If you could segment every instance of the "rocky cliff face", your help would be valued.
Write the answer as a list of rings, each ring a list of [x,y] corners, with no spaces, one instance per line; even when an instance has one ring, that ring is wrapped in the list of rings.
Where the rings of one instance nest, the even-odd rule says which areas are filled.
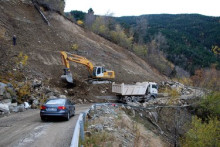
[[[65,5],[65,0],[36,0],[38,4],[39,4],[47,9],[59,12],[59,13],[63,14]]]

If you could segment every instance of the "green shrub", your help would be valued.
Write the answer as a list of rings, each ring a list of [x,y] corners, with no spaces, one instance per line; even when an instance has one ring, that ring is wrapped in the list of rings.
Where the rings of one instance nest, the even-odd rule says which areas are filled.
[[[191,124],[191,129],[184,135],[186,136],[181,139],[181,145],[184,147],[219,147],[220,145],[220,140],[219,142],[220,136],[220,121],[216,118],[211,119],[208,123],[202,123],[202,120],[196,117],[194,117]]]
[[[217,117],[220,118],[220,92],[214,92],[209,95],[205,97],[204,98],[201,102],[200,105],[199,110],[198,110],[200,114],[203,118],[213,117]]]
[[[24,52],[20,52],[18,56],[17,58],[16,56],[15,62],[17,65],[20,64],[24,66],[27,65],[28,56],[25,54],[22,53]]]
[[[140,56],[146,56],[147,55],[147,51],[148,49],[146,45],[134,45],[133,47],[133,51],[136,52],[134,53]]]

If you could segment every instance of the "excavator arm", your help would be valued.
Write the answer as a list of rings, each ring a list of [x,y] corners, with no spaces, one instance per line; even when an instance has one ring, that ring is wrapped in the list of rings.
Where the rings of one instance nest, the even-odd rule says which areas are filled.
[[[104,69],[104,67],[100,66],[98,66],[94,67],[92,63],[86,58],[75,54],[71,54],[64,51],[59,52],[61,53],[62,61],[65,66],[64,73],[64,75],[60,76],[62,77],[60,78],[69,83],[73,83],[73,80],[72,75],[70,71],[70,61],[73,62],[78,63],[84,65],[88,68],[90,75],[92,78],[93,79],[98,79],[96,80],[105,79],[113,79],[115,78],[115,74],[114,71],[109,71]]]
[[[73,54],[68,53],[64,51],[59,52],[61,53],[62,61],[63,65],[65,65],[64,71],[64,75],[61,76],[61,78],[62,80],[67,82],[70,83],[74,83],[73,80],[72,73],[71,75],[70,69],[70,65],[69,61],[70,61],[74,62],[79,63],[86,66],[88,69],[90,74],[92,75],[93,70],[94,66],[93,65],[89,60],[84,57],[83,57]]]
[[[65,67],[69,69],[70,68],[69,61],[70,61],[82,64],[86,66],[91,74],[92,74],[94,66],[93,65],[87,58],[77,55],[68,53],[64,51],[62,51],[60,52],[62,57],[62,61],[65,66]]]

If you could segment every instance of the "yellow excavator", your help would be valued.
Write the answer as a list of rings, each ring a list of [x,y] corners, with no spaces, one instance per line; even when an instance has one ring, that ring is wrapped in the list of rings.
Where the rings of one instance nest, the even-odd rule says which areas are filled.
[[[78,63],[86,66],[88,69],[90,75],[88,76],[91,78],[90,81],[92,80],[92,82],[95,81],[103,81],[109,79],[114,79],[115,77],[115,72],[113,71],[106,70],[104,67],[100,66],[93,66],[93,65],[89,60],[84,57],[74,54],[69,53],[64,51],[59,52],[61,53],[62,61],[65,66],[64,71],[64,75],[61,76],[61,79],[69,83],[74,83],[74,81],[72,75],[70,71],[70,61]],[[106,83],[104,82],[99,82],[102,83]]]

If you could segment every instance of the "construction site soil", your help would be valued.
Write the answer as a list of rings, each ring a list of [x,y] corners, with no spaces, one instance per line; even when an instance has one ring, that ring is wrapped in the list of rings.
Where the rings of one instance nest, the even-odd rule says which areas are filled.
[[[48,86],[58,89],[61,93],[65,94],[73,99],[92,99],[96,96],[105,95],[111,95],[111,84],[93,85],[87,84],[85,80],[88,78],[88,71],[85,66],[75,63],[71,63],[70,69],[76,82],[75,87],[67,87],[67,85],[61,81],[60,77],[63,73],[64,64],[62,66],[61,57],[59,51],[65,51],[83,56],[90,60],[95,65],[102,66],[115,71],[116,77],[115,82],[134,83],[134,82],[151,81],[158,82],[166,79],[165,77],[159,74],[156,70],[151,67],[143,60],[131,52],[79,26],[75,24],[56,12],[46,11],[42,8],[41,9],[51,25],[47,25],[40,14],[35,8],[31,1],[27,0],[14,0],[8,1],[4,0],[0,2],[0,58],[1,56],[0,65],[1,63],[0,75],[7,74],[14,67],[13,60],[21,51],[24,54],[28,55],[28,61],[23,71],[27,80],[40,79]],[[17,45],[13,46],[12,43],[12,38],[15,34],[17,38]],[[78,46],[78,50],[73,50],[72,47],[74,44]],[[101,100],[92,100],[96,102]]]

